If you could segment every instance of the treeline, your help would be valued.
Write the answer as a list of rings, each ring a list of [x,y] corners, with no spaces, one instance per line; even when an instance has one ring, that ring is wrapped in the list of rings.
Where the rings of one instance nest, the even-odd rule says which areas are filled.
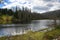
[[[28,22],[31,22],[32,20],[38,20],[38,19],[41,19],[42,15],[40,15],[40,13],[36,13],[36,12],[31,12],[31,10],[29,10],[28,8],[21,7],[23,8],[18,10],[18,8],[16,7],[16,10],[14,11],[12,9],[0,9],[0,20],[3,20],[4,18],[1,17],[5,15],[6,17],[5,21],[7,21],[8,24],[8,21],[11,21],[12,23],[28,23]],[[10,18],[10,20],[9,19]],[[10,17],[9,17],[10,16]],[[11,17],[12,17],[12,18]]]

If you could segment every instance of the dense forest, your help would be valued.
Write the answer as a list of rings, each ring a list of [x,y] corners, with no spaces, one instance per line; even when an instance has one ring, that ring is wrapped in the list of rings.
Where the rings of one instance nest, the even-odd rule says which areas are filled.
[[[27,23],[32,21],[33,20],[37,20],[42,18],[42,15],[39,14],[41,13],[31,12],[32,11],[27,8],[21,7],[23,8],[18,10],[16,6],[16,10],[14,11],[11,9],[0,9],[0,19],[1,23],[0,21],[1,24],[5,24],[16,23]]]

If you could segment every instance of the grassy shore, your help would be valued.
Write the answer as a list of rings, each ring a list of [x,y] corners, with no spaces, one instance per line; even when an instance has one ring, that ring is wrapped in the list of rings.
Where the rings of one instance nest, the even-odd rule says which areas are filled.
[[[26,34],[13,36],[7,37],[1,37],[0,40],[43,40],[43,37],[45,33],[43,32],[30,32],[32,31],[29,32]]]
[[[0,24],[11,24],[12,22],[12,18],[14,17],[6,15],[2,15],[1,17],[0,15]]]

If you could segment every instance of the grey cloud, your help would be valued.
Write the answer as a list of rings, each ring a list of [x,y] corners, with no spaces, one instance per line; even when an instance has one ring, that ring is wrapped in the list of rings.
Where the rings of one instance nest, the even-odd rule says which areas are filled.
[[[50,8],[48,7],[37,6],[32,8],[35,10],[48,10]]]
[[[57,1],[60,2],[60,0]]]
[[[49,2],[54,2],[58,0],[44,0],[42,1]]]
[[[48,2],[53,0],[42,0]]]
[[[46,6],[51,7],[55,6],[52,4],[47,4]]]

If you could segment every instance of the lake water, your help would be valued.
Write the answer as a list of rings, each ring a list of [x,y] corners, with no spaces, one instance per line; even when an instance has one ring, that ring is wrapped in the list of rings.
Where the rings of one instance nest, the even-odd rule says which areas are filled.
[[[34,20],[29,24],[18,24],[22,26],[18,27],[16,26],[15,28],[14,26],[12,27],[0,28],[0,36],[4,36],[13,35],[17,35],[27,33],[27,31],[32,30],[33,31],[37,31],[42,29],[47,28],[51,25],[54,24],[54,20]],[[57,20],[57,24],[59,24],[59,20]],[[13,25],[14,25],[14,24],[13,23]]]

